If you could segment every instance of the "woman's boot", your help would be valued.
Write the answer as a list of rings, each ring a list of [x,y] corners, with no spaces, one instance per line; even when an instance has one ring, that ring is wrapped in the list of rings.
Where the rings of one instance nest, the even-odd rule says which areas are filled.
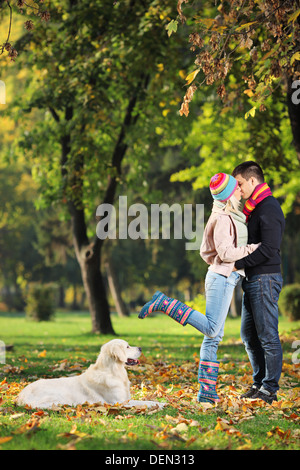
[[[161,292],[157,291],[149,302],[144,305],[139,314],[138,317],[142,319],[146,318],[149,314],[156,311],[160,311],[166,314],[182,325],[185,326],[190,315],[194,310],[183,303],[173,298],[169,298]]]
[[[197,402],[205,402],[214,403],[219,401],[220,399],[217,394],[216,389],[217,377],[218,379],[219,361],[205,361],[201,360],[199,365],[198,378],[198,382],[200,383],[200,387],[197,398]]]

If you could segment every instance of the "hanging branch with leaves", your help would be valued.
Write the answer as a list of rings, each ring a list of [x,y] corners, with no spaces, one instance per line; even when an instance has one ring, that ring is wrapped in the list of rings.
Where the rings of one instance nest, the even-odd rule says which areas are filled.
[[[5,42],[0,47],[0,56],[5,52],[7,52],[12,61],[15,61],[18,55],[17,51],[10,42],[10,38],[12,29],[13,11],[12,2],[8,0],[2,0],[0,3],[0,12],[5,9],[9,9],[9,22],[7,38]],[[27,3],[23,0],[18,0],[13,3],[18,8],[20,13],[23,14],[26,8],[26,13],[33,14],[36,16],[40,17],[41,21],[46,21],[46,22],[50,20],[50,13],[41,6],[38,4],[43,4],[43,0],[34,1],[30,0]],[[34,30],[34,22],[31,20],[26,20],[24,23],[24,27],[29,31]]]
[[[210,4],[205,3],[205,9],[199,9],[192,18],[187,19],[182,10],[183,4],[188,4],[190,0],[179,0],[177,6],[178,18],[170,22],[166,28],[169,35],[176,32],[179,23],[192,25],[193,31],[188,35],[192,51],[196,54],[195,62],[196,68],[186,78],[186,85],[189,85],[181,106],[180,115],[188,116],[190,103],[196,90],[204,84],[216,86],[217,92],[225,106],[231,107],[241,91],[239,86],[235,93],[231,88],[228,93],[226,80],[236,60],[240,65],[241,76],[245,86],[243,92],[251,99],[253,106],[244,117],[253,116],[257,107],[261,111],[265,110],[265,101],[278,85],[278,79],[292,78],[294,80],[300,77],[300,51],[299,32],[300,4],[299,0],[212,0]]]

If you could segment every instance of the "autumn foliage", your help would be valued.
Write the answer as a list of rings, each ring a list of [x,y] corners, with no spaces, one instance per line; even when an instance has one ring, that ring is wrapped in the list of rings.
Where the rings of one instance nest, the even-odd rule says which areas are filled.
[[[196,353],[192,359],[181,362],[148,359],[142,355],[140,365],[136,368],[128,371],[132,386],[133,399],[163,401],[168,405],[162,410],[158,407],[149,408],[145,406],[131,407],[126,404],[109,405],[100,403],[74,406],[55,406],[50,410],[43,410],[15,407],[14,400],[23,387],[28,383],[24,376],[28,363],[21,367],[9,365],[3,366],[2,373],[7,376],[0,382],[0,420],[8,419],[9,426],[3,427],[0,436],[0,446],[6,448],[24,437],[28,445],[36,439],[51,431],[54,422],[62,424],[53,439],[55,449],[76,450],[82,448],[91,448],[101,435],[103,449],[113,444],[114,448],[138,449],[143,443],[155,449],[184,449],[184,450],[221,448],[243,450],[282,448],[295,448],[300,437],[298,428],[300,407],[299,387],[295,386],[299,378],[299,365],[284,361],[279,402],[268,405],[260,400],[239,399],[240,394],[251,384],[251,368],[249,362],[221,362],[218,389],[221,400],[217,407],[207,403],[197,403],[196,399],[198,388],[197,379],[198,357]],[[81,357],[75,362],[66,358],[49,366],[49,374],[64,373],[68,375],[81,372],[88,366],[85,358]],[[257,445],[254,429],[260,434],[263,444]],[[45,349],[41,357],[47,360],[47,353]],[[282,337],[282,341],[288,341],[289,337]]]
[[[176,31],[178,22],[188,23],[190,29],[189,40],[195,59],[196,68],[186,77],[188,88],[181,107],[180,114],[187,116],[189,112],[189,103],[196,89],[204,84],[215,86],[218,94],[226,106],[233,106],[234,101],[244,93],[255,102],[254,109],[265,110],[265,100],[278,86],[278,79],[285,80],[289,78],[296,80],[300,76],[299,62],[300,58],[299,43],[299,25],[300,5],[298,1],[290,0],[283,1],[279,0],[235,0],[212,2],[206,2],[204,7],[190,9],[188,18],[184,15],[183,4],[190,4],[189,0],[178,0],[178,21],[172,20],[168,30],[169,34]],[[233,81],[228,79],[230,74],[238,79]]]

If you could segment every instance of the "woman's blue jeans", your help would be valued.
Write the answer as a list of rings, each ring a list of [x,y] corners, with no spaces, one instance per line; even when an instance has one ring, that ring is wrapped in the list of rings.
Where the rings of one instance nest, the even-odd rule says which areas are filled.
[[[218,346],[224,335],[224,326],[231,302],[234,289],[240,279],[241,276],[235,271],[228,277],[222,275],[208,270],[205,280],[206,312],[205,315],[197,311],[193,311],[190,315],[187,322],[205,335],[200,351],[200,360],[213,361],[217,361],[217,354]]]
[[[247,351],[253,371],[253,384],[258,388],[262,387],[271,393],[275,393],[279,388],[278,382],[281,374],[282,364],[282,350],[278,332],[278,302],[279,296],[282,286],[282,277],[280,273],[276,274],[265,274],[255,275],[249,278],[244,279],[242,285],[244,291],[242,308],[241,331],[241,337]]]

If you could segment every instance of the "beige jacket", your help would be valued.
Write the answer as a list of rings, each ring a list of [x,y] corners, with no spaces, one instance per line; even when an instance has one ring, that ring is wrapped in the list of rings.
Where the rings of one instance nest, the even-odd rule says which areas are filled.
[[[218,210],[212,212],[204,231],[202,243],[200,249],[200,254],[203,260],[209,265],[210,265],[209,270],[223,275],[229,277],[234,267],[235,261],[244,257],[251,253],[261,245],[259,244],[252,244],[244,246],[237,246],[237,229],[233,219],[228,212]]]

